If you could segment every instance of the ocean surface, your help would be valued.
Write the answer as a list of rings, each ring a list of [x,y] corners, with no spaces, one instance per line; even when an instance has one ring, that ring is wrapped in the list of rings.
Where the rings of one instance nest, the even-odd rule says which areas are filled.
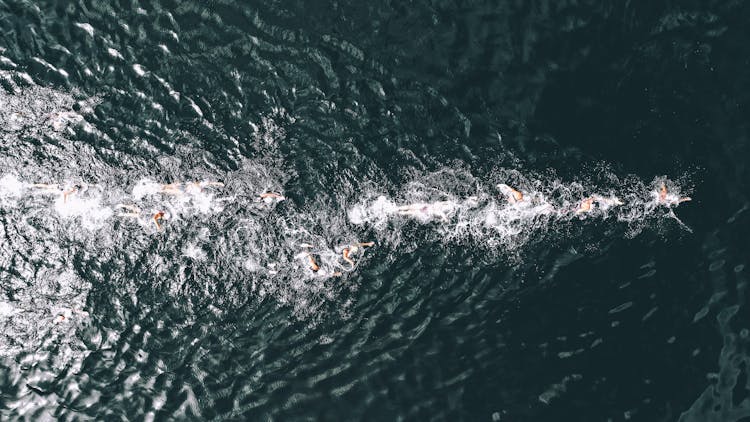
[[[543,421],[750,421],[750,329],[747,285],[749,268],[750,2],[490,1],[40,1],[0,0],[0,419],[4,420]]]

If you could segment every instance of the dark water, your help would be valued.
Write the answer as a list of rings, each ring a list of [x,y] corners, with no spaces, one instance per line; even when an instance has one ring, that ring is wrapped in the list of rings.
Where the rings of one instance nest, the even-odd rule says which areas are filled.
[[[747,168],[750,85],[750,7],[744,2],[349,2],[32,2],[0,0],[0,415],[5,420],[486,420],[490,421],[629,420],[735,421],[750,418],[747,283],[749,213]],[[507,205],[494,186],[504,182],[557,207],[571,207],[593,192],[626,200],[618,208],[564,216]],[[226,186],[179,198],[152,192],[151,184],[220,179]],[[411,219],[393,211],[397,205],[438,202],[451,205],[443,218]],[[340,260],[341,244],[375,241],[352,269]],[[32,182],[70,186],[83,182],[90,188],[67,199],[32,187]],[[694,199],[673,209],[654,202],[661,184]],[[145,215],[138,219],[118,216],[117,203],[136,203]],[[282,192],[287,200],[266,205],[256,197],[264,191]],[[166,209],[171,216],[157,232],[148,215]],[[302,243],[309,243],[322,270],[312,273]]]

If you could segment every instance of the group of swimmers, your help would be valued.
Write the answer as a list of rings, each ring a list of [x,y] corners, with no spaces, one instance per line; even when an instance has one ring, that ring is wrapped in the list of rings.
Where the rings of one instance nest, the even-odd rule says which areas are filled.
[[[620,199],[614,196],[591,195],[584,198],[578,203],[571,206],[555,207],[544,200],[503,183],[497,185],[497,189],[508,204],[515,207],[528,204],[540,207],[541,212],[578,215],[591,212],[595,209],[606,209],[624,204]],[[398,215],[427,220],[436,219],[446,223],[458,205],[452,201],[437,201],[428,203],[416,203],[397,206],[391,211]],[[211,181],[160,184],[149,184],[146,194],[159,194],[178,197],[200,194],[207,189],[224,187],[224,183]],[[164,222],[170,218],[168,211],[156,209],[149,213],[132,203],[120,203],[115,206],[119,211],[118,216],[128,218],[140,218],[146,215],[154,225],[157,231],[162,231]],[[365,249],[374,246],[374,242],[358,242],[338,248],[337,252],[342,263],[339,268],[345,271],[351,271],[356,268],[357,263],[355,259],[360,259]],[[63,203],[67,203],[71,197],[86,191],[88,187],[84,183],[63,187],[56,184],[37,184],[28,185],[33,189],[46,193],[60,195]],[[661,183],[660,188],[652,193],[655,203],[671,208],[692,199],[669,192],[665,184]],[[321,267],[310,244],[301,243],[302,252],[298,255],[306,260],[308,268],[313,272],[318,272]],[[257,195],[256,200],[268,204],[278,203],[286,199],[282,194],[272,191],[266,191]],[[470,197],[469,202],[477,203],[477,197]]]
[[[160,194],[175,197],[182,197],[199,194],[210,188],[221,188],[225,185],[221,182],[207,181],[195,182],[160,184],[148,187],[148,194]],[[164,227],[164,222],[171,217],[166,210],[158,209],[151,212],[146,212],[134,203],[118,203],[114,207],[119,210],[118,217],[139,219],[147,215],[157,231],[162,231]],[[37,191],[46,194],[59,195],[63,204],[67,204],[74,195],[83,194],[89,187],[84,184],[77,184],[70,186],[63,186],[56,184],[48,184],[36,183],[28,186]],[[343,265],[338,267],[343,271],[353,271],[357,265],[356,259],[361,258],[365,248],[374,246],[374,242],[359,242],[341,247],[339,252]],[[304,243],[300,245],[304,251],[303,254],[311,271],[317,273],[321,268],[316,258],[316,253],[312,251],[313,245]],[[280,202],[286,199],[282,194],[272,191],[266,191],[257,195],[256,200],[266,204],[272,204]],[[334,272],[333,275],[341,275],[341,272]]]
[[[345,272],[350,272],[356,269],[357,265],[357,260],[361,260],[364,255],[366,249],[374,246],[376,242],[357,242],[352,244],[348,244],[337,248],[337,253],[340,254],[340,258],[345,264],[343,265],[337,264],[337,268],[342,271],[335,271],[330,275],[337,276],[341,276]],[[303,251],[298,256],[305,258],[308,264],[308,268],[315,273],[319,272],[321,268],[315,256],[316,254],[312,251],[313,245],[306,243],[298,244]]]
[[[579,203],[571,207],[556,208],[545,201],[539,201],[526,195],[521,191],[506,184],[502,183],[497,185],[498,189],[508,203],[512,205],[533,204],[540,205],[543,212],[549,213],[556,212],[560,214],[567,214],[572,213],[576,215],[591,212],[596,208],[607,209],[624,204],[620,199],[614,196],[607,197],[595,194],[582,199]],[[437,201],[429,203],[415,203],[396,207],[395,211],[398,215],[414,217],[426,220],[437,219],[446,222],[458,204],[452,201]],[[656,203],[670,208],[690,200],[690,197],[682,197],[668,191],[666,185],[662,183],[658,192],[654,192]],[[476,203],[477,197],[468,197],[470,203]]]
[[[86,186],[81,184],[77,184],[70,187],[61,187],[56,184],[44,184],[38,183],[36,184],[32,184],[31,187],[39,191],[54,194],[61,194],[63,201],[63,203],[67,203],[68,197],[79,192],[86,190]]]
[[[592,211],[592,207],[596,204],[602,207],[607,208],[614,206],[624,205],[622,201],[615,197],[605,197],[598,195],[593,195],[582,199],[578,207],[574,212],[578,214]],[[669,193],[665,184],[661,183],[660,189],[656,195],[657,202],[662,205],[671,207],[690,200],[690,197],[680,197],[677,195]],[[525,200],[523,193],[504,184],[499,184],[498,189],[505,194],[509,203],[514,204]]]
[[[295,258],[302,260],[304,268],[314,274],[336,277],[355,270],[358,264],[362,260],[367,249],[375,246],[375,242],[356,242],[337,247],[332,250],[316,251],[313,245],[308,243],[297,244],[301,250]],[[568,215],[581,215],[599,209],[604,210],[625,204],[616,196],[590,195],[573,204],[555,207],[532,192],[526,192],[504,184],[497,184],[497,188],[503,200],[512,207],[523,207],[527,206],[540,207],[541,212]],[[453,201],[437,201],[414,203],[396,206],[389,211],[398,215],[425,220],[449,221],[458,204]],[[186,197],[199,194],[208,189],[225,187],[224,183],[211,181],[193,182],[148,185],[147,194],[158,194],[173,197]],[[164,209],[145,212],[134,203],[120,203],[115,206],[119,211],[117,215],[121,217],[138,219],[144,217],[149,217],[157,231],[164,231],[164,222],[170,218],[169,213]],[[85,184],[64,185],[35,183],[27,186],[36,191],[45,194],[58,195],[63,204],[69,203],[72,198],[87,191],[89,187]],[[669,191],[665,183],[661,183],[658,189],[651,192],[653,203],[657,205],[672,208],[692,199]],[[274,204],[286,199],[280,192],[266,191],[256,195],[255,200],[267,204]],[[54,320],[55,324],[64,323],[76,314],[87,315],[83,310],[67,309],[58,313]],[[470,197],[467,202],[476,204],[478,201],[476,197]],[[275,270],[269,264],[269,274],[276,274]],[[136,200],[144,195],[135,194]]]

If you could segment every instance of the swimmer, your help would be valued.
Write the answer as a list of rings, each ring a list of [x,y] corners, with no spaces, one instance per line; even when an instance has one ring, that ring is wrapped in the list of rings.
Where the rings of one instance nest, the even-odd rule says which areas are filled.
[[[593,195],[582,200],[579,207],[574,213],[578,214],[586,212],[590,212],[593,208],[594,204],[598,205],[600,209],[606,210],[607,209],[614,206],[618,206],[624,204],[619,199],[613,196],[611,197],[603,197],[599,195]]]
[[[77,184],[72,187],[68,189],[63,189],[57,184],[42,184],[38,183],[30,185],[32,188],[40,190],[45,193],[62,194],[63,203],[67,203],[68,198],[69,196],[85,189],[83,185]]]
[[[203,182],[194,182],[197,183],[201,188],[208,187],[223,187],[226,185],[222,182],[221,182],[201,181]]]
[[[692,199],[689,197],[683,197],[681,198],[673,194],[669,194],[665,184],[662,182],[658,197],[658,202],[667,206],[675,206],[680,204],[683,202],[691,201]]]
[[[454,208],[455,204],[450,201],[440,201],[432,203],[416,203],[397,207],[396,211],[401,215],[412,216],[423,219],[429,219],[435,217],[439,217],[444,223],[448,221],[448,215]]]
[[[584,199],[581,203],[579,207],[576,211],[576,214],[578,214],[586,212],[590,212],[593,204],[594,202],[594,197],[589,197]]]
[[[43,184],[38,183],[30,185],[32,188],[41,190],[48,193],[59,193],[61,190],[57,184]]]
[[[353,250],[347,247],[342,250],[342,257],[346,262],[350,264],[352,268],[355,266],[355,262],[350,258],[350,253],[354,251]]]
[[[154,214],[152,219],[156,226],[157,227],[157,231],[161,231],[161,226],[159,222],[161,220],[166,219],[166,213],[163,211],[159,211]]]
[[[83,190],[84,188],[81,184],[77,184],[72,187],[72,188],[65,190],[64,189],[62,193],[63,195],[63,203],[67,203],[68,196],[75,194]]]
[[[311,271],[316,272],[320,270],[320,268],[313,256],[310,252],[306,251],[301,254],[297,255],[297,257],[306,256],[310,265]],[[313,247],[313,245],[306,243],[300,243],[300,247],[304,248],[309,249]]]
[[[423,214],[426,214],[429,208],[429,204],[424,204],[418,203],[420,204],[413,204],[401,206],[397,207],[397,212],[402,215],[411,215],[415,216]]]
[[[194,182],[184,183],[176,182],[178,183],[162,184],[160,187],[160,192],[166,194],[177,196],[181,196],[186,193],[191,194],[196,194],[202,192],[205,187],[223,187],[224,183],[220,182],[204,181],[196,181]]]
[[[342,253],[342,257],[346,262],[350,264],[352,270],[356,265],[355,261],[351,258],[351,254],[355,253],[361,248],[368,247],[372,247],[374,244],[374,242],[361,242],[353,245],[349,245],[348,247],[343,248]]]
[[[505,184],[502,183],[497,185],[498,190],[503,194],[504,194],[507,200],[510,204],[514,204],[518,202],[522,202],[524,199],[523,193]]]
[[[432,215],[440,217],[442,221],[447,221],[447,215],[453,211],[455,207],[455,203],[451,201],[437,201],[439,202],[432,203],[430,209]]]
[[[225,183],[219,182],[212,182],[202,181],[200,182],[196,181],[194,182],[185,184],[185,191],[188,193],[193,194],[202,192],[204,188],[209,187],[223,187]]]
[[[665,184],[661,183],[660,191],[652,193],[656,198],[658,204],[666,206],[669,210],[667,216],[673,219],[682,227],[687,231],[692,232],[692,229],[679,219],[675,214],[673,208],[684,202],[693,200],[689,197],[680,197],[677,195],[669,193]]]
[[[192,195],[201,193],[204,190],[199,182],[192,182],[190,183],[185,183],[184,193],[190,194]]]
[[[261,200],[266,203],[271,203],[275,201],[278,202],[284,201],[286,198],[282,195],[278,193],[268,191],[270,192],[266,192],[259,195],[260,200]]]
[[[182,189],[180,188],[181,184],[182,183],[173,183],[171,184],[165,184],[161,185],[161,189],[160,192],[163,193],[178,196],[182,195],[183,193]]]

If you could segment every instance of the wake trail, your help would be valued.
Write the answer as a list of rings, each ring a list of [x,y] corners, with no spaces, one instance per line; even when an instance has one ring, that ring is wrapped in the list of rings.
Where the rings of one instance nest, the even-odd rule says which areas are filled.
[[[469,244],[491,257],[516,252],[534,240],[565,236],[569,228],[593,222],[625,226],[629,238],[667,218],[690,230],[673,212],[686,198],[682,184],[660,176],[647,183],[634,176],[620,177],[606,170],[595,176],[605,182],[563,181],[550,172],[539,174],[504,167],[479,177],[459,165],[413,175],[403,186],[379,185],[361,174],[347,172],[341,176],[341,191],[309,198],[308,192],[284,192],[294,175],[279,146],[286,135],[284,124],[294,124],[295,118],[279,107],[253,125],[253,157],[240,160],[235,171],[220,172],[216,167],[200,168],[189,167],[202,152],[185,145],[174,156],[157,158],[158,172],[146,167],[132,171],[104,164],[86,143],[73,143],[67,139],[79,131],[107,137],[85,118],[101,100],[71,95],[34,85],[28,76],[4,71],[0,102],[2,109],[1,142],[12,153],[2,158],[4,173],[0,175],[0,205],[3,228],[9,234],[1,245],[3,267],[17,266],[29,242],[37,241],[47,249],[60,251],[38,259],[62,259],[65,253],[60,245],[69,244],[103,260],[120,255],[113,265],[136,265],[142,279],[178,298],[187,295],[196,304],[209,303],[230,308],[246,302],[248,294],[258,298],[273,297],[278,303],[290,306],[299,317],[309,318],[335,300],[338,286],[357,287],[343,281],[373,258],[376,249],[380,258],[391,259],[435,242],[448,249]],[[37,138],[51,142],[26,142],[13,149],[20,140]]]

